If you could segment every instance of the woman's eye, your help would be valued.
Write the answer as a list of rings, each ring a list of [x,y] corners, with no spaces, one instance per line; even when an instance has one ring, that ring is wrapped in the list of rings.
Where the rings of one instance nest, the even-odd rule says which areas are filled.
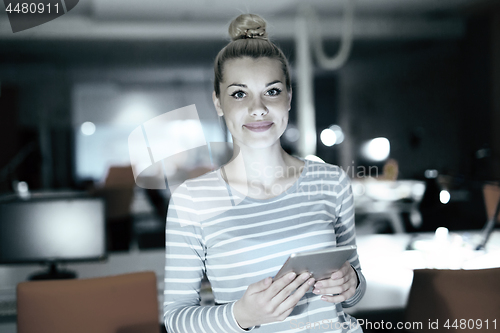
[[[233,97],[237,99],[243,99],[241,98],[245,97],[246,94],[242,91],[237,91],[232,94],[230,95]]]
[[[280,94],[281,92],[281,90],[277,88],[273,88],[266,92],[267,95],[270,96],[276,96]]]

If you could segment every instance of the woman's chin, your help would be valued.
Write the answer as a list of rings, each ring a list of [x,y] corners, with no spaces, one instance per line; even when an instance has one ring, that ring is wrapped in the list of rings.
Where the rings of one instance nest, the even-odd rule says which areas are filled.
[[[252,149],[264,149],[272,147],[277,145],[281,145],[280,144],[279,138],[278,140],[272,140],[266,139],[268,140],[263,139],[261,140],[255,140],[251,142],[247,142],[243,143],[244,146],[249,148]]]

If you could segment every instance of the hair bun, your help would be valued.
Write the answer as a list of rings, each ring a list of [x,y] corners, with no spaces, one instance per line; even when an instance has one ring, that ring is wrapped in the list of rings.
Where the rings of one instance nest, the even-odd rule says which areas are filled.
[[[233,41],[240,39],[247,39],[251,38],[256,39],[263,39],[267,40],[266,23],[264,19],[259,16],[255,14],[242,14],[233,20],[230,25],[228,30],[230,36]]]

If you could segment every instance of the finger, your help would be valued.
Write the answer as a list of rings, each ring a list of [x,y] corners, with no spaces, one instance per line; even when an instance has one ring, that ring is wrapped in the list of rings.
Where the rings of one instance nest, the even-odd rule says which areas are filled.
[[[300,275],[292,281],[281,290],[273,297],[272,301],[277,306],[281,303],[287,298],[310,278],[311,274],[307,272],[305,272]]]
[[[352,277],[351,278],[348,274],[347,276],[342,276],[335,279],[330,278],[321,280],[315,283],[314,287],[320,289],[333,287],[340,286],[348,282]]]
[[[273,281],[267,291],[269,294],[270,298],[274,297],[282,290],[292,282],[296,278],[296,274],[294,272],[290,272],[277,280]]]
[[[294,293],[285,299],[278,307],[278,311],[283,312],[290,310],[291,311],[314,283],[315,282],[314,278],[309,278],[298,288],[296,289],[295,293]]]
[[[325,295],[321,296],[321,300],[326,301],[330,303],[340,303],[345,301],[350,298],[355,294],[355,290],[351,289],[348,289],[347,291],[338,295]]]
[[[337,279],[341,278],[349,273],[350,265],[349,261],[346,261],[339,270],[338,270],[331,275],[331,279]]]
[[[270,277],[268,277],[255,283],[249,285],[247,289],[247,290],[249,293],[250,294],[258,293],[263,291],[269,288],[270,284],[271,286],[272,278]]]
[[[322,280],[316,283],[314,288],[313,293],[318,294],[338,294],[343,292],[351,288],[356,286],[357,281],[353,275],[348,275],[339,279],[333,280],[332,279]]]
[[[282,313],[277,316],[277,321],[282,321],[286,319],[291,313],[293,311],[294,307],[292,307],[286,310]]]
[[[313,293],[317,295],[334,294],[339,294],[343,293],[353,287],[353,285],[348,283],[338,286],[331,287],[315,288],[313,289]]]
[[[346,262],[341,270],[334,272],[331,276],[329,280],[324,283],[322,283],[326,286],[332,286],[341,285],[348,282],[352,280],[357,282],[357,275],[353,267],[348,263],[350,262]]]
[[[320,289],[334,287],[340,286],[346,283],[348,280],[343,277],[339,279],[327,279],[321,280],[315,283],[314,287]]]

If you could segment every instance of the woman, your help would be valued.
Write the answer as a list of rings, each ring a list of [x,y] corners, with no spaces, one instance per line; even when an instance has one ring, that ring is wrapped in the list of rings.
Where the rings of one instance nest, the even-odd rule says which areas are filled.
[[[245,14],[236,18],[228,28],[233,41],[220,51],[215,61],[215,77],[213,99],[217,114],[224,118],[233,139],[234,151],[232,159],[221,168],[185,182],[172,194],[167,217],[164,319],[168,333],[223,332],[241,332],[250,330],[275,333],[289,331],[362,332],[355,319],[344,313],[342,309],[358,303],[367,286],[356,254],[328,279],[316,282],[307,272],[295,277],[294,272],[272,282],[272,278],[292,252],[355,244],[353,201],[349,179],[341,169],[332,165],[318,163],[290,156],[282,149],[279,139],[286,129],[292,94],[288,63],[281,50],[267,39],[264,20],[257,15]],[[200,306],[199,291],[204,273],[209,278],[217,306]]]

